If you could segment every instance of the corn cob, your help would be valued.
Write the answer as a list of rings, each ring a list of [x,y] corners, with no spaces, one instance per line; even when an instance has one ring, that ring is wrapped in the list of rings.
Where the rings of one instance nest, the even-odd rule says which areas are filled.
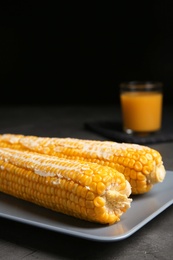
[[[68,158],[75,160],[83,160],[97,163],[102,165],[106,165],[114,168],[125,175],[125,177],[131,185],[132,189],[132,194],[142,194],[150,191],[153,185],[164,180],[166,172],[163,163],[161,155],[159,152],[146,146],[136,144],[120,143],[105,141],[86,140],[71,138],[55,138],[31,136],[5,134],[0,136],[0,147],[12,147],[20,149],[32,150],[32,151],[45,154],[52,155],[59,157]]]
[[[93,222],[97,222],[103,224],[112,224],[120,220],[121,215],[126,212],[131,205],[132,198],[129,198],[131,191],[131,186],[125,178],[124,175],[109,167],[99,165],[95,163],[75,161],[27,151],[23,151],[7,148],[0,148],[0,192],[2,192],[13,196],[36,204],[52,210],[85,220]]]

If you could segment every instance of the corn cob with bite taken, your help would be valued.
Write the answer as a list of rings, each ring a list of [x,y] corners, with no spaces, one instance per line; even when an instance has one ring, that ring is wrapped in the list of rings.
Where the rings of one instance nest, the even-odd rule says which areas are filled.
[[[36,204],[55,211],[88,221],[104,224],[112,224],[120,220],[121,215],[126,212],[131,205],[132,198],[129,198],[131,191],[131,187],[129,183],[125,178],[124,175],[112,168],[94,163],[76,161],[38,153],[7,148],[0,148],[0,192],[2,192],[13,196]]]
[[[166,172],[163,163],[161,155],[159,152],[146,146],[136,144],[120,143],[109,141],[104,141],[86,140],[71,138],[54,138],[46,137],[28,136],[13,134],[4,134],[0,136],[0,147],[9,147],[21,150],[30,150],[39,153],[77,160],[92,162],[95,162],[99,164],[109,166],[121,172],[129,182],[132,188],[132,194],[142,194],[150,191],[154,184],[161,182],[164,180]]]

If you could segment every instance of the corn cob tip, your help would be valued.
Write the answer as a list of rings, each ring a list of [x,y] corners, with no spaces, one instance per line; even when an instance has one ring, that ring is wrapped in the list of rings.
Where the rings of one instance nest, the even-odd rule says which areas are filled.
[[[104,197],[107,199],[105,199],[106,203],[105,206],[107,209],[107,213],[108,211],[111,215],[113,211],[116,216],[119,216],[116,221],[115,222],[115,218],[111,223],[111,220],[109,224],[112,224],[117,221],[119,221],[122,214],[128,210],[131,206],[132,199],[129,197],[131,193],[131,186],[129,182],[127,181],[125,181],[126,184],[124,189],[120,191],[115,188],[116,186],[109,187],[105,193]]]
[[[165,168],[163,164],[159,165],[158,165],[155,170],[155,171],[152,172],[150,177],[152,181],[152,184],[157,184],[155,183],[163,182],[163,181],[165,178],[166,172]]]

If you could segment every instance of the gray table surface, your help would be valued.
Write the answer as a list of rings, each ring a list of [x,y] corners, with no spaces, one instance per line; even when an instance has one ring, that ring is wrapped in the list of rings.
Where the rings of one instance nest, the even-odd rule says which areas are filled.
[[[43,260],[46,259],[99,259],[104,260],[119,259],[123,260],[130,259],[136,260],[145,259],[155,259],[168,260],[172,259],[173,253],[173,207],[172,205],[128,238],[115,242],[104,242],[92,241],[62,234],[9,220],[1,217],[0,220],[0,260],[39,259]],[[45,136],[72,137],[100,140],[105,140],[106,138],[84,128],[84,123],[91,120],[121,120],[121,113],[119,107],[97,106],[21,106],[13,107],[0,107],[0,133],[5,133],[9,132],[14,133],[33,134]],[[173,170],[173,142],[166,142],[149,145],[159,151],[162,155],[166,170]],[[172,108],[167,106],[164,110],[164,117],[170,117],[170,125],[172,128],[173,122],[171,114]]]

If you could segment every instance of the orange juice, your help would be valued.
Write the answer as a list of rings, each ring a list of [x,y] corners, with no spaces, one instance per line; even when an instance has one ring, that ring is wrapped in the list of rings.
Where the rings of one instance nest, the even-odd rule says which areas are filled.
[[[152,91],[146,92],[148,91],[140,92],[133,91],[135,92],[125,92],[121,93],[120,97],[122,109],[123,123],[125,132],[128,128],[130,132],[153,132],[158,130],[161,128],[162,110],[162,93]]]

